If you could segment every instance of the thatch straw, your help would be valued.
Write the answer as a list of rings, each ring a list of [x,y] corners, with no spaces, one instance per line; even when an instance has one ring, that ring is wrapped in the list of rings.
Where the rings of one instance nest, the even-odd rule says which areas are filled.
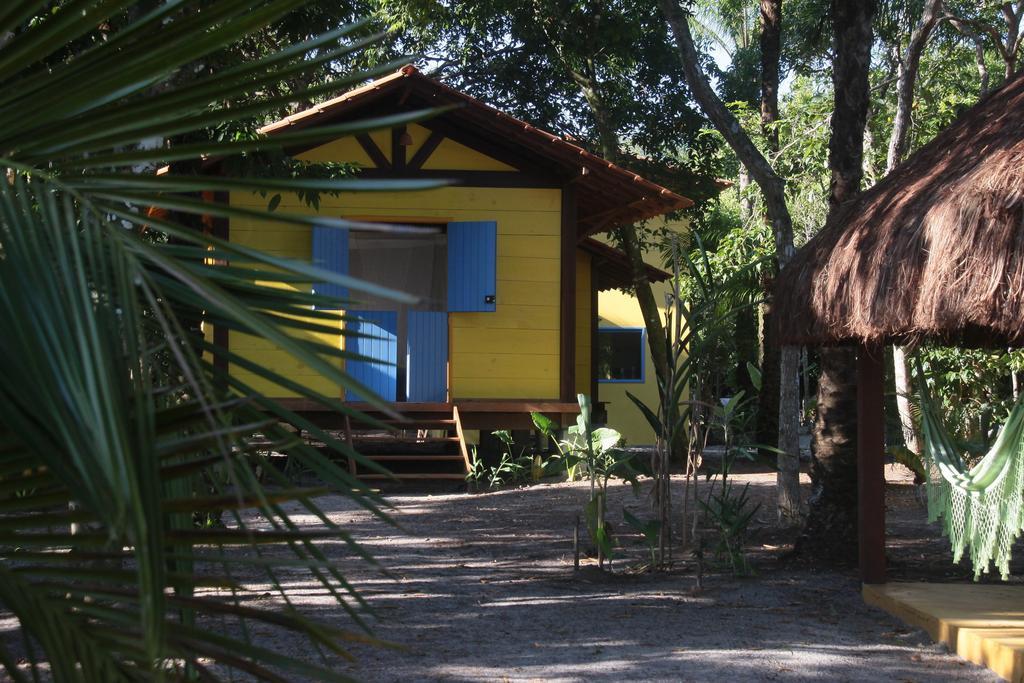
[[[844,206],[820,233],[799,251],[777,280],[775,308],[783,344],[832,344],[858,342],[913,343],[927,337],[948,343],[976,346],[1024,346],[1024,77],[1022,73],[988,96],[888,175],[885,179]]]

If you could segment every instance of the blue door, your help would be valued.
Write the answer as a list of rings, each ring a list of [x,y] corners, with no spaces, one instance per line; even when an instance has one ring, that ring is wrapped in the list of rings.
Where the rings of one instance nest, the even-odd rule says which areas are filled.
[[[492,312],[496,310],[496,268],[497,226],[495,221],[477,221],[473,222],[452,222],[447,225],[448,277],[447,290],[448,310],[454,312]]]
[[[346,370],[348,374],[386,401],[397,401],[397,345],[398,317],[396,311],[363,311],[354,313],[360,320],[348,323],[347,328],[352,334],[345,336],[346,351],[366,358],[356,360],[346,359]],[[346,401],[363,401],[367,399],[349,388],[346,392]]]
[[[407,332],[406,383],[407,400],[413,402],[445,402],[447,398],[448,322],[446,312],[420,311],[410,311],[408,315]]]

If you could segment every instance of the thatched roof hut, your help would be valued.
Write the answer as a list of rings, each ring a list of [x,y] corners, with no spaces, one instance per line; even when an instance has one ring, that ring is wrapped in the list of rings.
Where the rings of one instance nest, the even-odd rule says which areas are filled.
[[[783,344],[911,342],[927,337],[952,344],[976,346],[1024,346],[1024,77],[1023,73],[988,96],[892,172],[885,179],[844,206],[816,237],[804,246],[781,273],[776,286],[776,312]]]

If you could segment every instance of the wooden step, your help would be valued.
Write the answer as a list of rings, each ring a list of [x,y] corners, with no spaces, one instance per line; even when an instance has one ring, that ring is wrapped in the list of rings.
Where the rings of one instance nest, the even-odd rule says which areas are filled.
[[[361,435],[354,432],[352,436],[354,442],[358,443],[389,444],[393,443],[398,444],[416,444],[439,443],[456,443],[460,440],[456,436],[434,437],[402,436],[396,435],[379,434],[371,435]]]
[[[425,425],[437,425],[437,428],[453,428],[455,424],[454,419],[448,418],[409,418],[402,420],[381,420],[382,423],[399,430],[404,429],[429,428]],[[353,428],[358,430],[358,423],[354,423]]]
[[[435,455],[427,454],[406,455],[398,454],[368,455],[363,454],[363,458],[372,461],[457,461],[461,462],[463,460],[461,454],[439,454]]]
[[[401,473],[392,475],[374,474],[361,474],[357,476],[361,479],[385,480],[389,479],[410,480],[452,480],[465,481],[465,475],[460,473]]]

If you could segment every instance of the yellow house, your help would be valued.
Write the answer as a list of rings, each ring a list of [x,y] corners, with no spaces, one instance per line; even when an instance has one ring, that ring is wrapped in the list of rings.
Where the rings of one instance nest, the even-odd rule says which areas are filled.
[[[262,129],[267,135],[432,107],[451,106],[444,113],[416,124],[346,137],[291,153],[302,161],[356,163],[361,178],[445,179],[450,186],[414,192],[363,192],[321,197],[316,211],[294,196],[284,196],[276,211],[322,215],[350,221],[348,229],[235,218],[219,228],[231,241],[292,258],[309,259],[330,270],[418,295],[419,304],[402,305],[354,291],[346,313],[359,319],[347,324],[356,335],[327,340],[361,358],[348,360],[345,370],[367,388],[426,425],[457,423],[457,437],[465,453],[465,430],[527,427],[532,409],[566,422],[576,419],[576,393],[588,393],[600,401],[606,385],[597,383],[597,306],[610,288],[629,286],[624,255],[589,238],[616,226],[648,219],[689,206],[693,202],[560,138],[500,112],[409,67]],[[235,333],[221,335],[218,344],[317,391],[362,406],[365,398],[352,389],[344,394],[263,339]],[[258,390],[330,425],[336,416],[239,366],[228,371]],[[236,206],[264,207],[266,199],[245,191],[219,198]],[[431,227],[431,232],[397,234],[373,230],[381,222]],[[330,286],[313,284],[313,290],[342,295]]]

